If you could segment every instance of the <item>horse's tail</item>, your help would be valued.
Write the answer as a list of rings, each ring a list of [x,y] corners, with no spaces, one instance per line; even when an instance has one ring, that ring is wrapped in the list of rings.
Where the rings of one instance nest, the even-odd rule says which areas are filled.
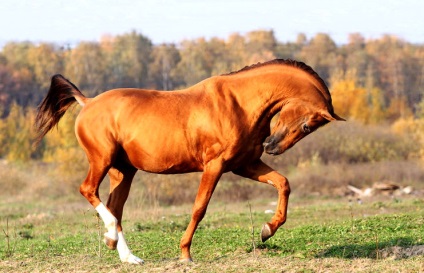
[[[51,85],[47,95],[38,107],[38,110],[35,121],[35,126],[37,134],[36,136],[35,143],[38,144],[41,140],[59,121],[69,107],[77,101],[83,107],[89,99],[84,96],[75,85],[61,75],[56,73],[51,80]]]

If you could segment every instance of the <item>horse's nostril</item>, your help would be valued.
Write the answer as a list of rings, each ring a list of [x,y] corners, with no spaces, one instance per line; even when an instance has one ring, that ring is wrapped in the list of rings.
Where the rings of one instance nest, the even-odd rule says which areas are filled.
[[[264,144],[268,144],[272,142],[272,136],[269,136],[265,139]]]

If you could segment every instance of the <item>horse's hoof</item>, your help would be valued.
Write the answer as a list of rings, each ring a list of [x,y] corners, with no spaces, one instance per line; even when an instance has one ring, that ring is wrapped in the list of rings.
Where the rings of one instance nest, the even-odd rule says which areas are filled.
[[[114,250],[118,247],[117,246],[118,241],[110,238],[109,237],[105,235],[104,238],[104,242],[109,249],[112,250]]]
[[[144,261],[136,256],[132,254],[125,258],[127,259],[122,260],[122,262],[132,264],[136,264],[140,265],[144,264]]]
[[[269,239],[269,238],[273,236],[270,226],[267,223],[263,225],[261,232],[261,241],[264,242]]]
[[[180,260],[179,261],[183,263],[189,263],[193,262],[192,258],[191,257],[189,258],[180,258]]]

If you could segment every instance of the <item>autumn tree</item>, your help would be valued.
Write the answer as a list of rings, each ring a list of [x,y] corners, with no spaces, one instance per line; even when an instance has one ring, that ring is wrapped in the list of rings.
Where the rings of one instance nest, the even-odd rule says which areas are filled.
[[[24,162],[36,157],[37,148],[33,146],[33,138],[34,134],[33,129],[33,121],[35,117],[35,110],[31,108],[24,108],[15,103],[10,106],[10,110],[6,118],[0,120],[1,135],[0,136],[0,157],[3,157],[11,161],[17,161]]]
[[[381,121],[385,118],[384,105],[382,101],[382,96],[380,91],[377,87],[367,91],[365,88],[357,86],[356,74],[353,71],[344,75],[338,80],[333,80],[331,87],[332,100],[334,107],[339,114],[344,117],[349,118],[365,123],[376,123]]]
[[[4,71],[8,77],[0,88],[4,88],[2,92],[5,96],[7,101],[10,103],[15,102],[19,105],[24,106],[32,105],[36,104],[36,98],[38,98],[35,92],[39,90],[34,79],[35,77],[28,60],[28,51],[35,46],[31,43],[27,42],[18,43],[12,42],[6,44],[3,48],[3,53],[5,57],[4,64],[5,62]],[[8,108],[7,104],[6,108]]]
[[[102,51],[99,43],[95,42],[81,42],[72,50],[66,52],[65,67],[65,75],[81,89],[87,92],[87,94],[92,96],[96,95],[99,91],[105,87],[106,76],[108,72],[105,68],[106,66],[105,55]]]
[[[277,40],[272,30],[257,30],[243,34],[233,33],[226,39],[219,38],[186,40],[176,44],[153,45],[148,38],[134,31],[121,35],[103,36],[99,42],[81,42],[74,46],[61,46],[49,43],[11,42],[4,45],[0,52],[0,106],[4,107],[3,116],[7,115],[12,101],[21,106],[36,106],[46,93],[52,74],[62,73],[90,96],[109,89],[123,87],[134,87],[170,90],[192,85],[208,77],[238,70],[254,63],[267,61],[276,58],[290,58],[303,61],[309,65],[330,85],[345,80],[344,75],[356,75],[351,78],[356,89],[364,89],[367,105],[373,105],[375,112],[384,112],[390,121],[413,114],[418,115],[419,103],[424,98],[424,46],[406,42],[396,37],[387,35],[377,39],[367,40],[359,33],[350,34],[346,45],[337,45],[326,33],[318,33],[310,39],[300,33],[295,41],[282,43]],[[370,114],[373,118],[380,115]]]

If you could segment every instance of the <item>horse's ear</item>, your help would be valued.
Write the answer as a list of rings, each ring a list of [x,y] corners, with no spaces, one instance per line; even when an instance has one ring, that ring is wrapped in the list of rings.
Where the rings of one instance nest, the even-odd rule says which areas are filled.
[[[336,114],[335,113],[331,114],[327,111],[323,111],[322,113],[321,111],[321,116],[325,118],[326,120],[331,121],[337,120],[340,121],[347,121]]]
[[[335,113],[334,114],[333,112],[332,117],[336,119],[335,120],[341,121],[345,121],[347,120],[339,116]]]

